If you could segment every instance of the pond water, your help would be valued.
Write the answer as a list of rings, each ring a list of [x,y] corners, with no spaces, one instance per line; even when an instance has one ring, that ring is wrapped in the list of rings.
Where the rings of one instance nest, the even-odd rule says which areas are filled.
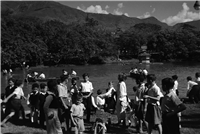
[[[113,81],[114,83],[115,88],[116,88],[117,82],[117,77],[120,72],[128,73],[130,71],[131,67],[145,68],[147,69],[149,73],[153,73],[156,74],[157,79],[156,81],[159,87],[161,87],[161,80],[166,77],[170,77],[175,74],[178,75],[179,88],[180,96],[185,96],[186,92],[187,83],[186,78],[187,76],[191,76],[195,81],[195,73],[199,71],[200,71],[200,64],[182,63],[177,63],[151,64],[147,65],[143,64],[133,63],[127,63],[123,64],[119,63],[118,63],[113,64],[95,65],[75,66],[69,65],[65,66],[55,67],[35,67],[30,69],[30,71],[44,72],[47,78],[50,77],[59,77],[62,73],[62,69],[66,69],[69,73],[72,68],[76,71],[78,76],[80,76],[80,81],[82,81],[82,77],[81,77],[83,73],[89,73],[90,77],[90,81],[93,83],[94,91],[95,95],[98,89],[102,89],[103,93],[105,90],[109,81]],[[134,94],[132,87],[136,85],[134,80],[130,78],[129,77],[126,81],[127,86],[128,90],[128,94],[131,99]],[[18,69],[19,70],[15,69],[13,73],[14,77],[23,79],[23,77],[25,73],[25,71]],[[2,75],[1,76],[1,91],[4,92],[4,90],[7,84],[7,77]],[[30,84],[25,83],[24,88],[24,92],[26,96],[31,90],[31,84],[29,83]],[[69,86],[71,82],[69,80]]]

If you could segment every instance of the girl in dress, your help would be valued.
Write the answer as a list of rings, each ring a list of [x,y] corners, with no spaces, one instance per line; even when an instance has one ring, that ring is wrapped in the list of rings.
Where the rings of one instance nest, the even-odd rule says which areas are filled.
[[[46,98],[44,105],[44,110],[46,121],[47,134],[63,134],[61,127],[61,124],[58,117],[58,108],[59,102],[58,97],[58,93],[57,86],[58,88],[57,81],[55,80],[50,80],[47,82],[48,92],[48,96]]]
[[[126,109],[128,106],[127,96],[127,92],[126,83],[124,82],[126,78],[125,74],[122,73],[118,75],[118,78],[119,82],[117,88],[117,99],[116,108],[118,120],[118,125],[122,124],[121,123],[122,120],[123,122],[123,126],[126,126]]]

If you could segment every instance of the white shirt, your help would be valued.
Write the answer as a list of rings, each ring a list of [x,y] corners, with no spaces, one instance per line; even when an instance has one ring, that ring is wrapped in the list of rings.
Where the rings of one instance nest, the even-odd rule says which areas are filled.
[[[24,93],[22,88],[21,87],[17,87],[14,91],[13,93],[16,95],[15,99],[21,99],[22,96],[24,96]]]
[[[176,80],[175,79],[174,84],[173,90],[176,91],[178,88],[178,81]]]
[[[89,81],[85,82],[81,82],[81,92],[91,92],[93,90],[93,86],[91,82]]]
[[[68,91],[67,86],[62,83],[61,82],[58,86],[58,89],[59,97],[68,97]]]
[[[112,95],[112,91],[116,92],[114,91],[117,91],[113,88],[115,87],[111,87],[108,91],[108,92],[105,93],[105,96],[111,97]]]
[[[194,85],[198,85],[199,84],[195,82],[190,80],[191,81],[188,81],[187,85],[187,89],[188,91],[191,90]]]
[[[118,84],[117,95],[120,100],[124,98],[125,97],[126,99],[127,94],[127,90],[126,85],[124,81],[123,81]]]
[[[72,74],[73,75],[77,75],[77,74],[73,69]]]
[[[146,75],[148,75],[148,72],[145,68],[143,71],[144,75],[148,76]]]
[[[39,78],[45,79],[45,74],[43,73],[41,74],[40,74]]]
[[[105,99],[98,96],[97,95],[96,100],[97,106],[101,106],[105,104]]]

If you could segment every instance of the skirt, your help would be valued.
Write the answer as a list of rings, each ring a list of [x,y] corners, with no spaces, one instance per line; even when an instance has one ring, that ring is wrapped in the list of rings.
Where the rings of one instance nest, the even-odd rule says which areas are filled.
[[[61,127],[61,124],[58,117],[58,110],[56,109],[49,109],[49,110],[46,116],[47,130],[47,134],[63,134]]]
[[[180,134],[179,123],[179,118],[177,114],[176,114],[172,116],[168,116],[164,115],[162,117],[163,121],[162,124],[163,130],[163,134]]]
[[[162,118],[161,107],[158,105],[156,105],[148,104],[147,109],[145,120],[150,124],[155,125],[161,124],[162,120]]]

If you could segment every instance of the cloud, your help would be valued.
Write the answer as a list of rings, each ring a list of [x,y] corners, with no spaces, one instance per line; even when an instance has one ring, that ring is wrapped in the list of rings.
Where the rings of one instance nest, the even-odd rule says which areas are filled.
[[[156,10],[154,7],[151,13],[154,13]]]
[[[128,17],[129,17],[128,13],[123,13],[123,11],[121,11],[121,7],[122,9],[124,7],[123,3],[119,3],[118,6],[118,8],[114,9],[113,14],[116,15],[124,15]]]
[[[98,5],[94,6],[92,5],[86,8],[87,9],[81,8],[79,6],[76,8],[85,12],[95,13],[102,14],[108,14],[108,13],[105,9],[104,11],[100,5]],[[110,8],[108,6],[105,7]]]
[[[152,15],[148,12],[145,13],[141,16],[137,16],[137,18],[142,19],[150,17]]]
[[[178,23],[187,22],[200,19],[199,16],[199,14],[194,12],[190,11],[190,9],[187,5],[186,3],[183,3],[182,7],[184,8],[179,12],[178,11],[177,15],[173,16],[169,16],[169,17],[161,21],[167,23],[169,25],[174,25]]]
[[[123,6],[123,3],[119,3],[118,6],[120,8],[124,7]]]
[[[109,7],[107,4],[105,7],[106,11]]]
[[[111,8],[107,5],[105,6],[105,10],[99,5],[94,6],[92,5],[88,7],[87,8],[82,5],[82,7],[77,6],[77,10],[78,9],[82,11],[92,13],[104,14],[108,14],[110,13],[106,10],[109,8]],[[113,14],[116,15],[124,15],[128,17],[129,17],[128,13],[123,13],[123,11],[121,11],[121,7],[122,9],[124,7],[123,3],[120,3],[116,6],[118,6],[115,10],[114,8]]]

